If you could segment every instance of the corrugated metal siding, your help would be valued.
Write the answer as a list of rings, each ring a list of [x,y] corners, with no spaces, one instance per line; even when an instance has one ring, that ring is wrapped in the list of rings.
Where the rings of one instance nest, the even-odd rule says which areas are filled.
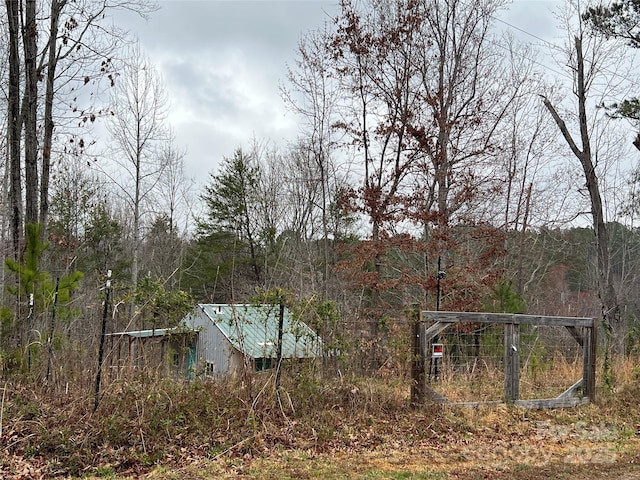
[[[196,369],[200,371],[204,371],[208,373],[227,373],[230,369],[230,358],[233,354],[231,344],[215,325],[213,321],[203,312],[201,308],[197,308],[196,313],[185,319],[188,327],[199,331],[198,340],[196,348],[198,364]]]
[[[237,373],[241,372],[244,367],[244,355],[236,349],[232,349],[232,353],[229,358],[229,364],[228,373]]]
[[[277,353],[279,305],[240,305],[204,304],[199,306],[214,323],[232,345],[252,358],[275,358]],[[282,354],[283,358],[307,358],[320,356],[322,352],[322,341],[307,325],[302,322],[294,320],[290,312],[285,309],[283,324],[283,331]]]

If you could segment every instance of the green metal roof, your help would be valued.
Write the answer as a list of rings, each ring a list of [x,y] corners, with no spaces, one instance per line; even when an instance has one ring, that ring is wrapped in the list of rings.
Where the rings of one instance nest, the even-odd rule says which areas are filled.
[[[203,311],[215,324],[236,349],[253,358],[276,358],[277,354],[279,314],[280,310],[279,305],[215,304],[202,304],[198,305]],[[322,351],[322,342],[319,336],[303,322],[294,319],[289,311],[285,309],[283,319],[282,358],[304,358],[320,356]]]

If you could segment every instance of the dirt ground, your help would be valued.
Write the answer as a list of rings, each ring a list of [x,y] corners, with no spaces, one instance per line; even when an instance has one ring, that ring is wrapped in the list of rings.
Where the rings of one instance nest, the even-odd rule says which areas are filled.
[[[568,479],[589,480],[619,479],[624,480],[640,480],[640,465],[630,462],[637,461],[628,457],[612,463],[600,464],[574,464],[561,461],[553,462],[540,466],[532,466],[525,464],[510,464],[497,467],[495,464],[464,466],[454,463],[447,465],[428,465],[424,458],[402,455],[397,452],[389,452],[386,458],[373,458],[369,455],[355,455],[345,458],[341,456],[333,457],[312,457],[285,455],[277,459],[267,458],[235,465],[223,465],[207,462],[200,462],[179,468],[159,468],[140,477],[128,477],[133,478],[189,480],[207,480],[216,478],[229,479],[233,478],[254,479],[378,479],[405,479],[478,480],[482,479],[501,480],[513,479],[532,480]]]
[[[97,470],[89,471],[80,478],[87,479],[211,480],[216,479],[276,480],[313,479],[371,479],[506,480],[511,479],[534,480],[568,479],[587,480],[615,479],[640,480],[640,435],[608,426],[575,424],[561,425],[540,422],[526,434],[499,434],[494,436],[480,435],[456,436],[442,441],[426,441],[410,444],[400,439],[386,439],[374,445],[349,447],[342,446],[322,452],[312,449],[268,449],[261,453],[255,450],[244,455],[222,453],[213,457],[187,453],[171,462],[156,466],[132,465],[128,468],[104,466]],[[0,468],[1,478],[8,480],[25,480],[51,478],[44,471],[25,459],[9,459],[0,455],[0,461],[8,469]]]
[[[184,466],[175,468],[159,467],[143,476],[148,479],[205,480],[216,478],[273,479],[415,479],[472,480],[487,479],[498,480],[517,479],[530,480],[571,479],[594,480],[607,479],[640,480],[640,435],[609,426],[578,423],[563,425],[540,422],[527,435],[500,435],[491,440],[484,436],[461,438],[451,438],[449,442],[425,442],[409,446],[400,439],[396,442],[388,441],[369,449],[358,448],[353,450],[342,448],[323,453],[295,450],[272,451],[262,456],[247,456],[243,458],[193,459]]]

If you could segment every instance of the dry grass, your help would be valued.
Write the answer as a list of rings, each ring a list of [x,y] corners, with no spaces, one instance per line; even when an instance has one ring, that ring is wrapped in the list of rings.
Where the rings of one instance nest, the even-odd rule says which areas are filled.
[[[431,381],[431,387],[448,398],[451,402],[480,402],[501,401],[504,396],[504,371],[501,365],[495,365],[479,359],[472,368],[467,369],[470,373],[461,374],[451,365],[444,365],[438,379]],[[582,377],[582,359],[576,360],[567,360],[563,355],[556,355],[553,361],[549,361],[544,368],[539,367],[535,370],[522,370],[520,380],[520,399],[553,398],[560,394]]]
[[[640,427],[638,369],[630,359],[616,364],[616,391],[600,394],[599,404],[557,411],[529,411],[507,406],[482,407],[470,409],[433,405],[417,409],[409,407],[407,380],[349,378],[323,380],[309,372],[284,376],[282,408],[276,402],[273,379],[270,375],[254,375],[249,382],[238,379],[221,382],[179,382],[168,379],[143,377],[115,382],[107,387],[97,412],[92,414],[92,399],[88,391],[53,392],[36,385],[7,382],[4,394],[0,465],[1,479],[92,477],[201,479],[242,477],[249,478],[475,478],[462,476],[464,472],[481,472],[484,467],[496,475],[516,469],[543,469],[555,464],[580,463],[620,465],[630,460],[640,447],[636,433]],[[574,364],[559,362],[554,371],[559,383],[573,383]],[[442,387],[467,394],[464,383],[451,376],[443,376]],[[487,369],[477,380],[476,389],[484,382],[501,384],[500,376]]]
[[[438,379],[430,381],[429,386],[455,403],[501,401],[504,396],[504,371],[500,362],[490,362],[481,358],[470,362],[462,368],[446,361],[440,367]],[[520,399],[540,399],[557,397],[582,377],[583,369],[583,357],[574,355],[568,357],[556,351],[550,359],[531,368],[522,367],[520,377]],[[620,388],[640,380],[640,365],[637,359],[630,357],[615,359],[612,366],[614,374],[614,384]],[[602,362],[598,362],[596,369],[598,377],[602,371]],[[600,394],[608,394],[601,385]]]

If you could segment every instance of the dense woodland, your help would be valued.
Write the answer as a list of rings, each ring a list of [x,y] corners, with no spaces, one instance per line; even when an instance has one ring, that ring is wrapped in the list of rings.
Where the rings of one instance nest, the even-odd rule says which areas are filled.
[[[0,282],[0,364],[4,376],[27,374],[63,382],[95,375],[107,271],[112,271],[112,306],[106,324],[107,332],[174,326],[197,303],[252,302],[275,292],[323,337],[329,351],[344,356],[340,368],[378,369],[382,353],[406,327],[406,311],[411,305],[461,311],[508,311],[518,297],[518,310],[543,315],[592,316],[603,320],[603,346],[628,354],[640,348],[640,231],[636,226],[638,205],[637,76],[632,70],[640,17],[636,3],[624,0],[609,8],[569,1],[558,14],[566,42],[534,44],[517,38],[498,19],[504,2],[492,0],[424,0],[342,1],[339,16],[302,36],[281,88],[283,101],[299,116],[298,140],[282,147],[267,139],[250,139],[222,159],[206,159],[212,167],[205,187],[199,192],[184,167],[184,150],[171,133],[169,99],[154,67],[129,34],[109,21],[113,10],[128,8],[152,19],[157,5],[136,0],[6,0],[0,7],[0,167],[3,197],[0,215],[0,245],[5,262]]]

